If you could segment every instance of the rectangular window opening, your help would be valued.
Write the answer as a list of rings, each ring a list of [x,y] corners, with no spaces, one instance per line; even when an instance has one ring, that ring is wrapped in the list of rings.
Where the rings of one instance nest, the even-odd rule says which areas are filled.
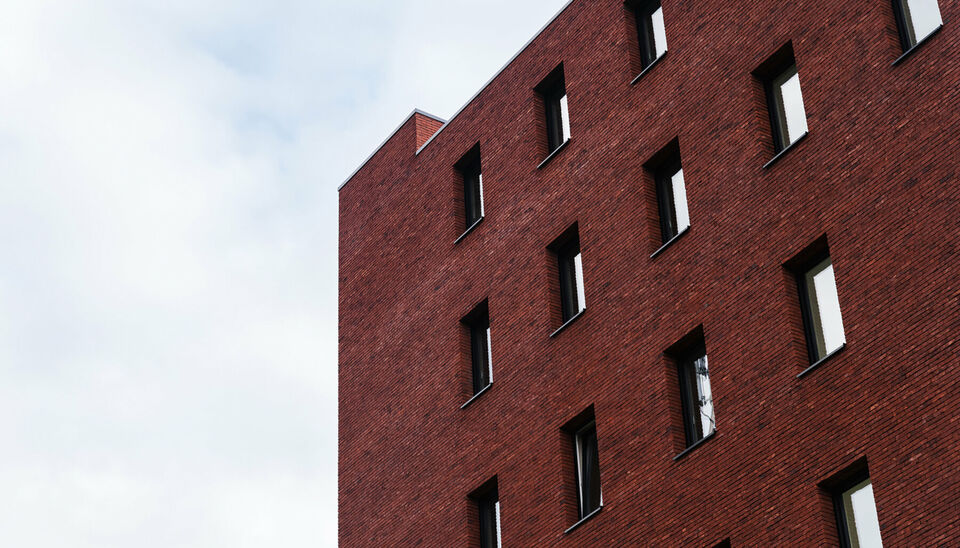
[[[942,24],[942,18],[937,0],[894,0],[893,4],[897,19],[897,23],[902,47],[905,52],[914,47],[939,28]]]
[[[600,474],[598,458],[598,442],[595,422],[591,422],[576,433],[576,463],[579,506],[579,517],[583,518],[598,508],[602,505],[602,495],[600,485]]]
[[[474,503],[478,512],[478,536],[481,548],[498,548],[502,547],[501,538],[500,504],[498,491],[497,478],[494,477],[473,493],[469,497]]]
[[[680,394],[685,443],[687,448],[692,447],[715,432],[716,428],[713,398],[710,381],[709,367],[702,327],[698,327],[695,331],[685,337],[667,351],[667,355],[672,359],[676,366]]]
[[[687,201],[687,195],[678,141],[674,140],[671,144],[659,152],[645,165],[646,169],[652,173],[656,188],[657,201],[660,223],[661,243],[666,244],[690,227],[690,219]]]
[[[882,547],[881,533],[872,484],[866,459],[861,459],[846,470],[820,485],[830,496],[833,506],[839,544],[843,548],[868,548]]]
[[[792,44],[788,43],[762,65],[753,74],[763,82],[773,138],[774,152],[780,153],[804,136],[808,132],[807,119],[801,90],[799,73],[793,52]]]
[[[602,507],[602,496],[600,480],[598,441],[595,417],[592,406],[562,428],[571,436],[574,453],[574,477],[577,496],[577,514],[578,520],[582,520],[598,510]]]
[[[470,360],[473,395],[477,395],[485,389],[493,382],[492,359],[489,312],[488,301],[485,300],[460,321],[469,332],[470,344]]]
[[[559,274],[559,281],[561,312],[561,319],[564,324],[586,309],[583,266],[578,230],[578,226],[575,224],[548,247],[556,256]]]
[[[662,6],[660,0],[631,0],[626,3],[635,16],[637,34],[640,51],[641,71],[647,69],[667,51],[667,45]]]
[[[787,265],[796,278],[804,326],[805,337],[810,363],[815,364],[842,348],[846,342],[838,293],[832,261],[825,237],[821,238],[796,258],[791,260]]]
[[[470,228],[484,217],[483,186],[479,144],[475,146],[456,163],[455,168],[462,178],[463,190],[465,229]]]
[[[545,122],[547,142],[547,151],[548,155],[554,152],[570,139],[570,123],[567,94],[565,84],[563,65],[561,64],[534,89],[543,100],[545,111]]]

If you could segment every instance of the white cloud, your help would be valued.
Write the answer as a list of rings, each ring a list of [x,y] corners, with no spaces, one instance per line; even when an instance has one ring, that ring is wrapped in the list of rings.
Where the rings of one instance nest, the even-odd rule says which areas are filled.
[[[299,0],[51,1],[7,1],[0,10],[0,276],[0,545],[27,546],[333,546],[336,535],[336,187],[414,106],[448,117],[563,4],[553,0],[518,7],[507,1],[426,0],[362,3]]]

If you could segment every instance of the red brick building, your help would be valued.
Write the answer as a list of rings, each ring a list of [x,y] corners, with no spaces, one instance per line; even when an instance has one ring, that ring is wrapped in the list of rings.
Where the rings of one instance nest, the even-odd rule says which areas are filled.
[[[960,74],[957,0],[769,2],[573,0],[448,123],[416,110],[340,189],[340,542],[343,547],[374,546],[830,546],[899,546],[960,546],[960,183]]]

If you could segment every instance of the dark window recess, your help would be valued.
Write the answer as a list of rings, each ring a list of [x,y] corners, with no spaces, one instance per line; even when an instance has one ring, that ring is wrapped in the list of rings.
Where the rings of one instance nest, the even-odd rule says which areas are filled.
[[[598,510],[602,505],[602,496],[601,492],[599,458],[596,423],[593,406],[591,406],[561,428],[571,438],[573,452],[574,478],[577,501],[577,519],[581,520]]]
[[[826,488],[832,499],[840,548],[870,548],[882,546],[881,533],[871,480],[865,458],[851,468],[820,486]]]
[[[937,0],[895,0],[893,1],[902,48],[906,51],[914,47],[939,28],[942,24],[942,19]]]
[[[462,178],[465,212],[465,228],[469,228],[484,216],[483,187],[479,145],[477,145],[456,163],[456,169]]]
[[[668,355],[673,359],[677,367],[686,447],[691,447],[711,434],[715,431],[715,418],[713,400],[710,382],[708,361],[702,328],[699,328],[668,351]]]
[[[500,515],[498,495],[496,489],[478,501],[480,516],[480,544],[482,548],[499,548],[500,544]]]
[[[841,348],[846,342],[833,266],[827,245],[826,238],[822,237],[796,258],[791,260],[787,265],[796,277],[804,326],[806,343],[811,364],[818,362]]]
[[[556,256],[558,263],[562,321],[566,322],[585,309],[585,300],[582,259],[577,225],[574,225],[549,247]]]
[[[469,330],[470,340],[471,368],[473,395],[477,394],[492,383],[492,372],[490,326],[488,301],[484,301],[460,321]]]
[[[545,79],[535,89],[542,99],[545,110],[545,120],[548,154],[552,153],[567,141],[570,137],[570,126],[567,97],[562,63]]]
[[[662,6],[660,0],[631,0],[627,2],[628,8],[633,12],[636,22],[637,33],[640,50],[641,70],[645,69],[651,65],[667,51],[667,45]]]
[[[674,140],[670,145],[661,151],[650,161],[646,164],[646,168],[652,173],[655,182],[661,233],[661,243],[667,243],[689,227],[690,221],[688,209],[684,176],[682,168],[678,141]]]
[[[801,91],[799,75],[791,44],[787,44],[753,73],[763,83],[770,120],[774,147],[776,153],[783,151],[806,134],[808,129],[804,105]]]
[[[480,548],[501,548],[500,506],[498,492],[497,479],[493,478],[482,487],[469,496],[476,505],[479,515],[479,534]]]
[[[576,432],[575,437],[576,463],[579,515],[581,519],[600,507],[602,503],[602,496],[601,492],[597,434],[595,421],[592,421]]]

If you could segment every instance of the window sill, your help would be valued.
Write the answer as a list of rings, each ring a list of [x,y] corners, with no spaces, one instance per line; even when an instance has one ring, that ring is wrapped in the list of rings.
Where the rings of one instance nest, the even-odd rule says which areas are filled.
[[[691,226],[688,226],[676,234],[650,255],[651,260],[652,259],[659,255],[670,246],[684,235],[689,232]]]
[[[712,432],[692,445],[691,445],[675,456],[673,458],[674,461],[678,461],[683,458],[696,449],[703,445],[710,440],[716,437],[717,431],[715,428]]]
[[[765,169],[767,169],[794,148],[808,136],[809,132],[805,132],[800,136],[792,143],[779,152],[770,160],[762,167]]]
[[[492,381],[476,393],[460,406],[460,409],[464,409],[476,400],[482,395],[488,391],[492,386],[493,382]]]
[[[892,62],[892,66],[896,66],[902,62],[933,37],[943,28],[943,22],[939,26],[918,42],[907,50],[895,60]]]
[[[469,234],[483,221],[485,217],[481,216],[473,223],[455,240],[454,245],[458,244],[462,240]]]
[[[550,334],[551,338],[555,337],[564,330],[571,324],[582,316],[585,312],[586,308],[584,308],[565,322],[558,328]]]
[[[630,83],[631,86],[635,84],[646,74],[655,66],[667,55],[667,50],[663,54],[658,57],[653,61],[638,74]]]
[[[814,363],[797,375],[797,379],[802,378],[821,366],[825,362],[826,362],[841,352],[846,348],[846,343],[845,343],[839,347],[835,350],[824,357],[820,359]]]
[[[603,507],[602,505],[596,509],[586,515],[564,531],[564,534],[568,534],[579,527],[586,522],[594,517],[602,511]]]
[[[541,169],[560,152],[567,147],[571,140],[568,138],[550,153],[537,167],[538,170]]]

